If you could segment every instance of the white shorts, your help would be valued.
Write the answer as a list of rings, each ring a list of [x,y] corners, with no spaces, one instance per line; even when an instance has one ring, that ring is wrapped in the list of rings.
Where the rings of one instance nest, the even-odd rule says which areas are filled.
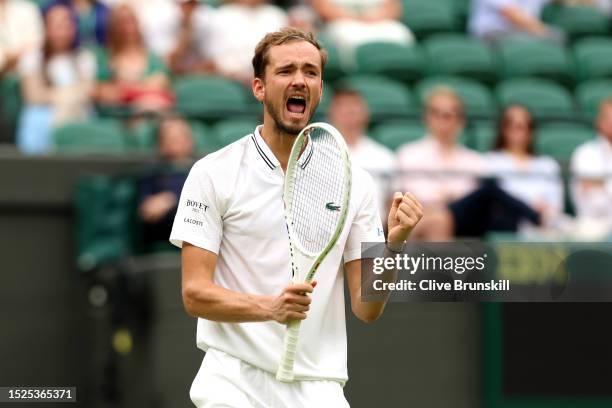
[[[328,407],[333,408],[348,408],[349,405],[344,396],[342,387],[339,382],[330,380],[317,380],[297,381],[290,383],[284,383],[277,380],[273,374],[257,368],[223,352],[215,349],[209,349],[204,358],[199,371],[195,378],[190,390],[190,398],[197,408],[312,408]]]

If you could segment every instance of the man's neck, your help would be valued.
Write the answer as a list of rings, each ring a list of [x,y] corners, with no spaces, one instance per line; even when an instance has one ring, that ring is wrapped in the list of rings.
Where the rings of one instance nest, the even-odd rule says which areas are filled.
[[[283,170],[286,170],[288,161],[296,136],[287,134],[279,130],[271,119],[267,120],[264,117],[264,122],[260,134],[268,146],[279,162]]]

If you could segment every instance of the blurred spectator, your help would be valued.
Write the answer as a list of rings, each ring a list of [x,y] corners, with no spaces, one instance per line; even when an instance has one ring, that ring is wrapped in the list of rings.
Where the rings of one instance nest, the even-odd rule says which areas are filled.
[[[612,0],[557,0],[562,3],[569,6],[590,6],[594,7],[598,9],[603,13],[609,16],[612,14]]]
[[[160,124],[157,141],[158,145],[159,161],[147,171],[145,175],[139,180],[139,204],[138,211],[143,224],[143,243],[145,247],[160,241],[166,243],[170,233],[178,202],[183,185],[193,161],[195,143],[188,123],[181,118],[167,118]]]
[[[35,4],[29,1],[21,0],[0,0],[0,79],[10,72],[14,71],[21,56],[29,52],[35,51],[39,49],[43,40],[43,24],[40,13]]]
[[[331,124],[337,128],[346,140],[352,162],[369,172],[374,179],[377,187],[376,196],[378,200],[378,205],[384,222],[388,213],[387,205],[391,196],[390,191],[390,183],[391,177],[395,170],[395,156],[391,150],[366,136],[370,118],[367,105],[359,93],[349,89],[336,89],[329,108],[328,116]]]
[[[253,76],[251,61],[256,44],[267,33],[277,30],[288,23],[288,17],[282,9],[263,0],[233,0],[219,7],[216,11],[209,32],[210,55],[219,73],[223,75],[249,84]]]
[[[203,1],[199,0],[124,0],[132,7],[138,18],[146,46],[155,56],[162,57],[173,73],[181,75],[186,74],[208,73],[213,70],[214,65],[208,61],[210,58],[208,54],[209,29],[215,10]]]
[[[528,110],[524,107],[515,105],[506,108],[499,121],[498,132],[494,147],[495,151],[487,155],[489,171],[498,179],[501,188],[508,193],[528,205],[546,219],[554,218],[563,212],[563,187],[560,168],[556,161],[552,158],[547,156],[535,156],[533,150],[533,137],[534,127],[533,120]]]
[[[444,204],[457,199],[465,195],[475,188],[477,176],[485,170],[485,160],[480,154],[459,144],[457,140],[465,124],[463,100],[452,90],[444,87],[438,87],[430,92],[426,100],[426,109],[424,118],[428,133],[420,140],[406,144],[399,149],[397,154],[398,170],[403,173],[398,177],[398,189],[404,191],[410,191],[426,206]]]
[[[63,5],[69,7],[77,21],[78,31],[78,41],[80,46],[104,46],[106,43],[108,21],[110,12],[109,8],[104,4],[96,0],[50,0],[44,7],[45,11],[56,5]]]
[[[22,78],[22,84],[25,106],[21,113],[17,138],[18,147],[25,153],[34,154],[46,152],[51,144],[50,135],[53,126],[72,121],[83,120],[91,114],[90,98],[95,76],[95,58],[87,51],[75,47],[76,27],[70,11],[66,6],[58,5],[49,9],[45,17],[45,36],[43,49],[24,55],[20,62],[19,70]]]
[[[495,179],[486,179],[475,190],[445,206],[436,206],[428,209],[428,220],[419,232],[424,240],[446,241],[455,236],[462,237],[483,237],[490,232],[517,232],[524,222],[540,225],[559,216],[562,212],[563,200],[562,182],[558,164],[550,157],[536,157],[533,153],[533,141],[534,127],[531,115],[523,106],[509,106],[500,117],[494,151],[487,155],[488,170]]]
[[[207,43],[208,35],[206,29],[212,15],[212,10],[209,6],[204,4],[199,0],[174,0],[178,3],[180,10],[180,15],[176,22],[173,32],[174,43],[171,51],[167,55],[168,63],[173,73],[178,75],[189,74],[208,73],[214,71],[214,64],[208,60]]]
[[[435,240],[449,235],[447,229],[440,230],[445,224],[437,217],[448,203],[465,196],[477,187],[477,178],[485,171],[485,160],[480,154],[460,145],[457,140],[465,124],[464,106],[460,97],[451,89],[439,86],[429,93],[426,100],[426,109],[424,118],[428,134],[423,138],[400,147],[397,154],[399,174],[395,190],[412,192],[425,208],[423,219],[412,234],[414,239]]]
[[[324,31],[339,48],[346,62],[352,61],[353,51],[357,46],[368,42],[379,41],[397,42],[404,44],[411,44],[414,40],[412,33],[405,25],[398,21],[402,13],[402,6],[400,0],[312,0],[313,9],[326,24],[326,28]]]
[[[305,4],[299,4],[299,3],[287,9],[287,11],[289,20],[288,25],[292,27],[297,28],[303,31],[316,33],[317,31],[316,22],[317,24],[317,16],[315,12],[309,5]]]
[[[561,32],[545,24],[540,18],[543,6],[552,0],[473,0],[469,24],[469,30],[474,35],[494,44],[506,38],[547,38],[560,42],[564,40]]]
[[[165,66],[159,58],[148,52],[144,44],[137,20],[131,8],[126,5],[119,5],[113,9],[110,16],[108,34],[108,48],[98,52],[98,65],[97,78],[98,82],[95,92],[96,101],[104,105],[119,106],[129,106],[137,112],[147,111],[160,112],[172,107],[173,99],[170,89],[170,83]]]
[[[589,220],[604,226],[610,230],[612,226],[612,98],[607,98],[600,105],[596,125],[598,132],[598,137],[594,140],[585,143],[577,148],[571,159],[571,169],[573,177],[572,193],[576,211],[578,218]]]

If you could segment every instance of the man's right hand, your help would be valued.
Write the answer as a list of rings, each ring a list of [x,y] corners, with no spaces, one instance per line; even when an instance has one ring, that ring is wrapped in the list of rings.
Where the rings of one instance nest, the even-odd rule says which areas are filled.
[[[306,312],[309,310],[309,306],[312,301],[308,294],[312,292],[317,283],[314,281],[311,283],[298,283],[287,286],[280,295],[273,299],[271,303],[272,315],[273,320],[286,325],[290,320],[304,320],[307,316]]]

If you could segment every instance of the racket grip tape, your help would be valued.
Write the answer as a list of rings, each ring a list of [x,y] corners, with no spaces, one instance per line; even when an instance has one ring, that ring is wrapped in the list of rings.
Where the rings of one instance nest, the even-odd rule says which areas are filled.
[[[277,380],[284,382],[292,382],[294,378],[293,368],[295,359],[300,328],[301,324],[301,320],[295,320],[288,323],[287,330],[284,339],[284,349],[276,376]]]

